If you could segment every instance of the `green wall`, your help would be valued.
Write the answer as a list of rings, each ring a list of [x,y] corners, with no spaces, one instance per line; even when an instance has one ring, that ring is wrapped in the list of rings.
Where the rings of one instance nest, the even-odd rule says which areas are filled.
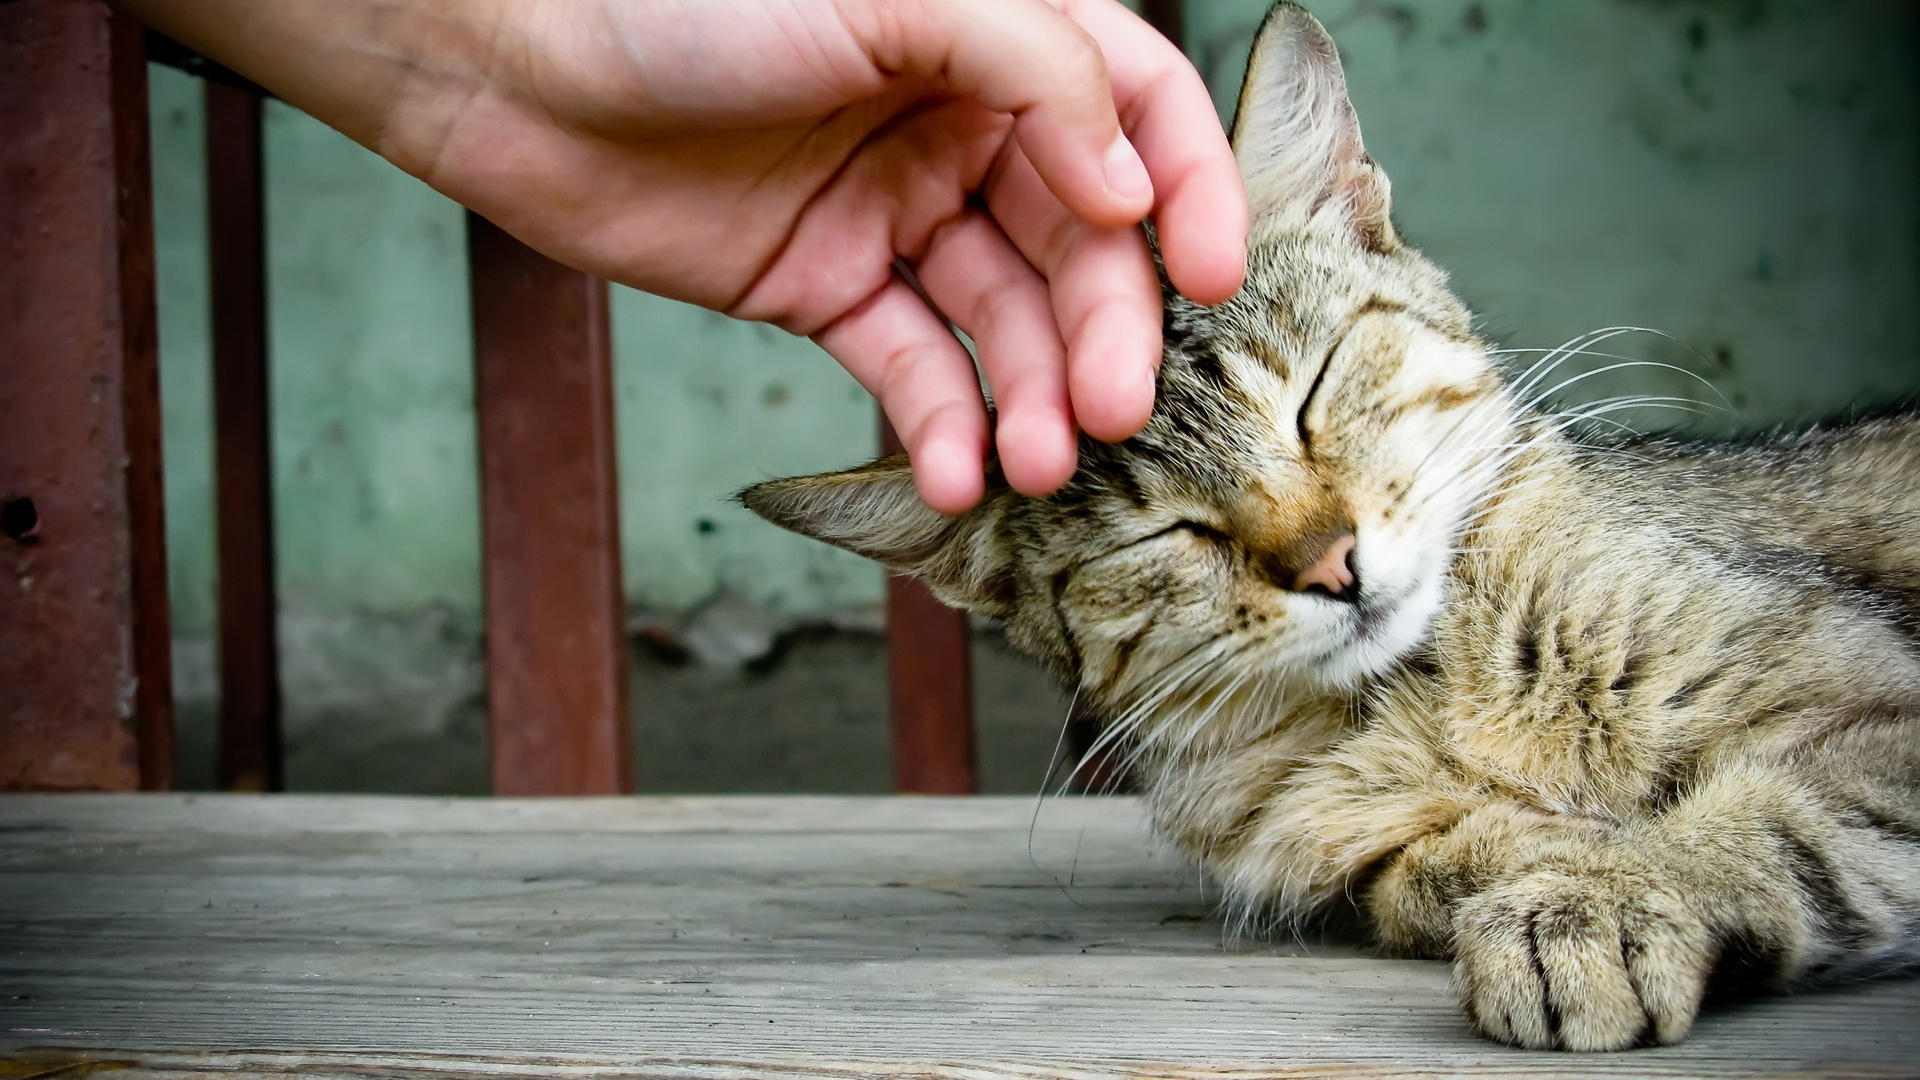
[[[1644,370],[1581,385],[1583,396],[1631,390],[1689,396],[1733,411],[1706,418],[1718,427],[1749,427],[1906,395],[1920,388],[1916,325],[1916,6],[1905,0],[1309,0],[1339,42],[1366,141],[1393,180],[1396,217],[1406,236],[1448,268],[1492,337],[1514,347],[1553,346],[1589,329],[1632,324],[1673,335],[1614,341],[1606,349],[1682,366],[1712,379],[1718,394],[1687,377]],[[1229,115],[1264,0],[1197,0],[1189,5],[1188,37],[1224,115]]]

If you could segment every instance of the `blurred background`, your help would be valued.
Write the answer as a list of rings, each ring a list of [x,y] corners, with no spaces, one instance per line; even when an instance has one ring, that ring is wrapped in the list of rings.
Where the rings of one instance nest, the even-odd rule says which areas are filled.
[[[1579,401],[1634,391],[1704,399],[1703,412],[1634,414],[1635,425],[1747,430],[1910,397],[1920,390],[1916,19],[1912,0],[1309,0],[1339,41],[1369,149],[1391,175],[1401,232],[1449,270],[1491,338],[1512,347],[1550,347],[1586,331],[1619,324],[1650,328],[1606,348],[1691,371],[1635,369],[1586,380],[1567,392]],[[274,101],[266,119],[275,498],[289,790],[486,793],[477,474],[463,211],[334,132]],[[616,287],[613,314],[637,788],[643,792],[882,792],[890,789],[880,572],[871,564],[765,526],[728,499],[734,490],[764,477],[846,467],[874,454],[875,408],[850,378],[806,340]],[[211,788],[217,695],[205,197],[199,81],[158,65],[151,73],[180,787]],[[979,625],[974,660],[982,790],[1037,792],[1068,704],[1049,678]],[[1187,46],[1227,120],[1264,0],[1186,0]]]

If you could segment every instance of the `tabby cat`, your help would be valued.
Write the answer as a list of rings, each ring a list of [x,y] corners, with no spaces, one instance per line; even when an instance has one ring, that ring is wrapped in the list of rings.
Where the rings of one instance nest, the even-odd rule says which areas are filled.
[[[1011,641],[1057,668],[1125,750],[1159,830],[1207,868],[1242,917],[1299,922],[1352,901],[1390,951],[1451,959],[1464,1009],[1486,1035],[1526,1047],[1604,1050],[1683,1039],[1711,980],[1776,989],[1895,972],[1920,959],[1920,413],[1725,446],[1657,438],[1595,447],[1532,405],[1541,374],[1504,374],[1440,271],[1395,236],[1386,178],[1364,152],[1333,42],[1306,11],[1280,3],[1258,35],[1232,136],[1255,213],[1248,284],[1230,303],[1204,309],[1168,292],[1159,403],[1145,432],[1118,446],[1086,441],[1078,475],[1056,496],[1027,499],[998,484],[973,512],[946,518],[921,505],[903,460],[750,487],[745,504],[772,521],[918,575],[946,602],[1002,620]]]

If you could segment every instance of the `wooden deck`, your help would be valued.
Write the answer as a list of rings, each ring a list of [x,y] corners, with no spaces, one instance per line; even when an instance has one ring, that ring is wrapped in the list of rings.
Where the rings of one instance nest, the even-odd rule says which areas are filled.
[[[0,797],[0,1077],[157,1076],[758,1078],[863,1077],[1886,1076],[1920,1076],[1920,981],[1893,982],[1715,1010],[1682,1047],[1594,1057],[1526,1053],[1477,1040],[1456,1011],[1442,964],[1373,959],[1354,947],[1228,942],[1191,872],[1152,844],[1130,799],[1067,799],[1044,804],[1021,799],[689,798],[452,801],[354,797],[124,795]]]

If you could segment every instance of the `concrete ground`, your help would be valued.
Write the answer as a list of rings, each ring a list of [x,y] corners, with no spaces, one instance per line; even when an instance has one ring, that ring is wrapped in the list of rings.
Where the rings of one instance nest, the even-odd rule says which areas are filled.
[[[811,626],[785,631],[772,651],[747,665],[715,665],[635,639],[630,673],[637,790],[644,793],[882,793],[890,790],[891,762],[887,723],[884,639],[874,630]],[[488,790],[483,699],[478,664],[460,643],[443,665],[404,684],[388,670],[354,668],[287,672],[287,788],[292,791],[483,795]],[[1010,651],[997,631],[975,631],[974,674],[977,748],[983,793],[1030,794],[1038,792],[1068,708],[1068,699],[1045,670]],[[189,791],[211,788],[216,705],[205,662],[190,650],[183,656],[179,719],[178,786]],[[405,628],[405,646],[382,641],[385,630],[361,625],[352,631],[370,656],[387,648],[420,656],[416,628]],[[338,655],[338,647],[306,647],[299,655]]]

